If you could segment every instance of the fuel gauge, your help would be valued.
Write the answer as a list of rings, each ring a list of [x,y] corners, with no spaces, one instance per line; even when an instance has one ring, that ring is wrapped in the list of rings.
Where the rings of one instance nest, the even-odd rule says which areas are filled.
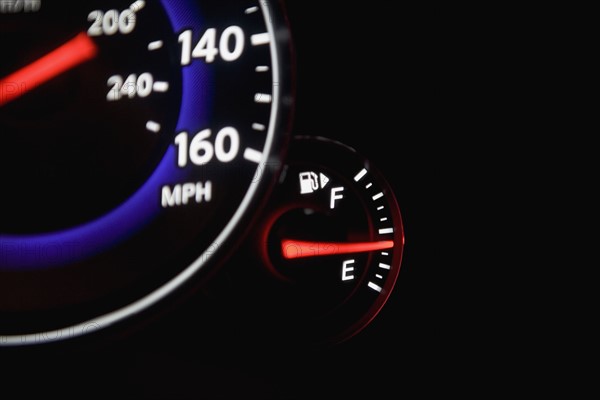
[[[401,215],[394,193],[382,174],[366,159],[353,149],[341,143],[320,137],[295,137],[291,144],[287,160],[262,226],[259,243],[264,264],[272,277],[279,282],[281,289],[270,301],[278,303],[282,312],[277,315],[280,320],[292,321],[295,330],[307,333],[315,339],[338,342],[348,339],[363,329],[378,313],[390,296],[400,271],[404,239]]]

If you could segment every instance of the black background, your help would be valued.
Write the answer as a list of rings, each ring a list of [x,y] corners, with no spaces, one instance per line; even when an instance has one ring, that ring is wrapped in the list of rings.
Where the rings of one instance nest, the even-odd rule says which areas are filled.
[[[149,398],[246,399],[372,398],[439,393],[468,394],[483,384],[498,391],[502,386],[489,366],[506,357],[507,338],[502,335],[501,313],[490,299],[497,280],[503,279],[501,272],[488,273],[501,264],[501,254],[488,252],[490,245],[486,239],[489,225],[508,221],[501,210],[481,210],[481,204],[488,196],[503,196],[488,185],[492,177],[480,178],[482,164],[493,156],[479,135],[494,135],[503,128],[501,119],[491,119],[487,104],[489,54],[481,47],[486,40],[473,40],[474,23],[457,11],[432,7],[409,7],[397,2],[348,3],[287,0],[287,7],[296,55],[296,98],[293,134],[331,137],[355,148],[382,171],[394,189],[402,213],[406,242],[401,270],[395,290],[377,318],[358,336],[337,346],[291,346],[270,348],[258,340],[254,347],[244,331],[202,332],[194,322],[216,312],[197,298],[115,342],[92,347],[33,349],[24,354],[8,354],[3,361],[3,382],[11,382],[20,393],[67,394],[83,398]],[[494,79],[493,89],[502,85]]]

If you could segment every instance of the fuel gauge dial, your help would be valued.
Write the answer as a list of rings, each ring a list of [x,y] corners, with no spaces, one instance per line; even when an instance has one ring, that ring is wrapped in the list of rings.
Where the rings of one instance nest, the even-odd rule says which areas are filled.
[[[270,275],[280,282],[282,289],[274,301],[286,308],[279,317],[289,319],[301,331],[320,340],[340,342],[351,337],[363,329],[376,316],[391,294],[399,274],[404,243],[404,234],[400,210],[394,193],[382,174],[366,159],[353,149],[341,143],[320,137],[296,137],[292,142],[286,164],[275,192],[263,227],[261,241],[263,260]]]

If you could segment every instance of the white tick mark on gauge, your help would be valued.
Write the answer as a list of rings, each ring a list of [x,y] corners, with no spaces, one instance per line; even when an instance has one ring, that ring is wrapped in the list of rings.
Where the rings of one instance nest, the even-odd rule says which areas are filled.
[[[270,43],[270,37],[268,33],[261,33],[259,34],[255,34],[251,36],[251,44],[254,46],[264,45]]]
[[[372,197],[373,201],[376,201],[384,196],[385,195],[381,192]]]
[[[265,104],[270,104],[272,101],[272,96],[268,94],[261,93],[257,93],[256,95],[255,93],[255,101],[256,103]]]
[[[260,9],[256,6],[248,8],[245,10],[245,14],[250,15],[248,14],[252,14],[258,11]]]
[[[368,171],[366,169],[362,169],[354,178],[355,182],[359,182],[367,173]]]
[[[369,282],[368,285],[368,287],[378,292],[381,292],[383,289],[379,286],[372,282]]]
[[[258,131],[264,131],[266,130],[266,126],[262,124],[256,123],[255,122],[252,126],[253,130]]]
[[[154,51],[162,48],[163,46],[163,42],[162,40],[159,40],[151,42],[148,45],[148,50],[150,51]]]
[[[257,66],[255,70],[257,72],[267,72],[271,69],[267,66]]]
[[[159,123],[152,121],[148,121],[146,124],[146,128],[150,131],[156,133],[160,132],[161,126]]]
[[[156,92],[167,92],[169,88],[169,84],[168,82],[158,81],[153,83],[153,90]]]
[[[261,162],[262,158],[262,153],[259,151],[249,148],[247,148],[244,153],[244,158],[249,161],[259,164]]]
[[[394,232],[394,229],[392,228],[382,228],[384,229],[379,229],[379,234],[390,234]]]

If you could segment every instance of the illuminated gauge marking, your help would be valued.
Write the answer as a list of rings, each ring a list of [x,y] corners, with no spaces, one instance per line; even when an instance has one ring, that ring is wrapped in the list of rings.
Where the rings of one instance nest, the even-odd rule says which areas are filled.
[[[164,43],[162,40],[159,40],[151,42],[148,45],[148,49],[149,51],[153,51],[161,49],[163,47]]]
[[[260,34],[256,34],[251,36],[251,43],[254,47],[255,46],[265,45],[270,43],[270,35],[267,33],[262,33]]]
[[[156,133],[160,132],[161,127],[159,123],[152,121],[148,121],[146,124],[146,128],[150,131]]]

